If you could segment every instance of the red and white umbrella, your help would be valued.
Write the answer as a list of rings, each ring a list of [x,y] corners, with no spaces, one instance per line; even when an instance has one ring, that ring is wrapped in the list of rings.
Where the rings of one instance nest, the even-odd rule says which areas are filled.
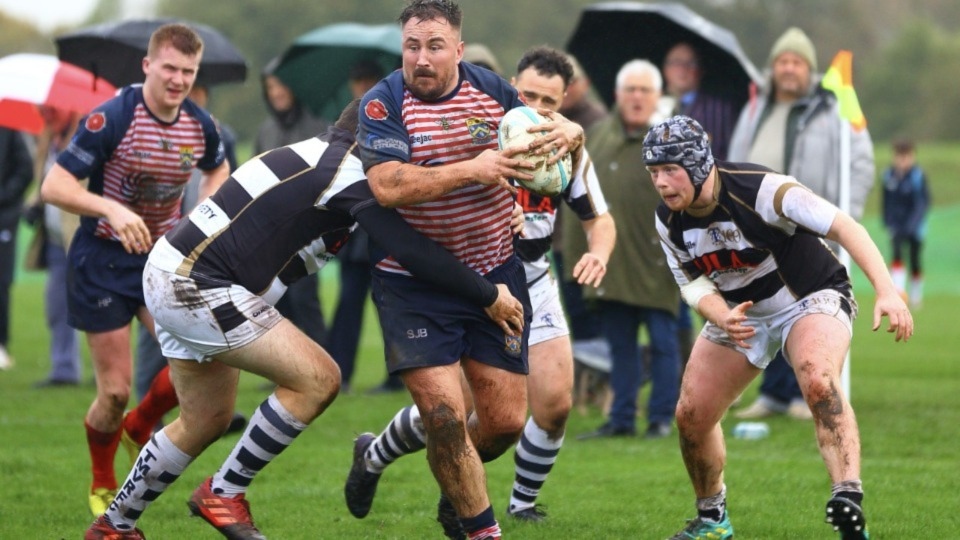
[[[38,106],[48,106],[81,113],[86,113],[116,94],[116,88],[108,82],[79,67],[63,62],[51,55],[20,53],[0,58],[0,125],[14,129],[37,134],[42,131],[44,123]]]

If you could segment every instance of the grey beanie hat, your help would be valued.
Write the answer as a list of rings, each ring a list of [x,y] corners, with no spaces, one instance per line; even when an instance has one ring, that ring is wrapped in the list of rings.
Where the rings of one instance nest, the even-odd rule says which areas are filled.
[[[807,35],[799,28],[795,27],[791,27],[782,35],[778,39],[772,47],[768,60],[770,66],[779,56],[785,52],[792,52],[803,58],[814,72],[817,70],[817,62],[816,51],[813,43]]]
[[[652,127],[646,135],[642,144],[643,158],[646,165],[666,164],[671,163],[680,165],[687,173],[695,189],[694,198],[699,196],[703,185],[707,179],[714,164],[709,138],[700,124],[688,116],[678,115],[667,119]]]

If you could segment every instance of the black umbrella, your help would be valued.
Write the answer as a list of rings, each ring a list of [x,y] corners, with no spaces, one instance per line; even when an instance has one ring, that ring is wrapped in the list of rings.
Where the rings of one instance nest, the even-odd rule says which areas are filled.
[[[743,52],[734,34],[704,18],[683,5],[674,3],[606,2],[584,8],[577,26],[567,45],[567,50],[580,61],[599,94],[608,106],[613,104],[616,73],[628,61],[636,58],[646,59],[661,67],[666,54],[673,45],[682,41],[688,42],[699,52],[704,72],[700,87],[703,91],[735,100],[740,106],[747,101],[750,82],[761,82],[759,73]]]
[[[180,22],[193,28],[205,43],[196,85],[204,86],[232,82],[242,82],[247,76],[247,62],[232,43],[218,31],[206,25],[170,18],[145,20],[129,20],[101,24],[80,29],[56,38],[59,59],[83,67],[119,87],[143,81],[142,60],[146,54],[150,37],[154,30],[167,23]]]

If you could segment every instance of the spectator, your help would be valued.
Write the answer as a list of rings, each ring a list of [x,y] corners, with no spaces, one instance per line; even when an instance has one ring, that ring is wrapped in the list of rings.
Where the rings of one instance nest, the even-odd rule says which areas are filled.
[[[492,52],[486,45],[478,43],[471,43],[464,46],[463,56],[462,60],[490,70],[497,74],[502,76],[503,74],[500,64],[495,56]]]
[[[768,61],[771,70],[768,88],[755,99],[744,106],[732,136],[729,152],[729,161],[746,161],[762,165],[797,178],[815,193],[836,206],[840,206],[840,149],[841,119],[837,97],[818,83],[816,53],[813,43],[800,28],[790,28],[774,43]],[[737,418],[751,419],[786,413],[795,419],[812,420],[812,414],[804,400],[793,369],[786,362],[782,354],[778,354],[764,372],[759,396],[755,402],[734,414]],[[848,212],[855,220],[860,220],[868,194],[875,180],[873,149],[869,134],[865,129],[851,134],[850,205]]]
[[[667,92],[661,100],[669,103],[667,116],[682,114],[693,118],[701,124],[710,136],[712,152],[720,159],[726,159],[728,145],[737,117],[738,112],[734,103],[729,100],[709,94],[701,89],[701,84],[706,67],[702,65],[699,53],[692,44],[685,42],[678,42],[667,53],[661,67]],[[681,301],[678,315],[680,356],[682,372],[692,350],[693,338],[693,322],[689,306]]]
[[[617,222],[617,247],[610,259],[604,284],[595,290],[586,288],[586,297],[596,299],[604,335],[610,345],[612,360],[610,381],[613,392],[613,401],[607,422],[595,431],[579,435],[579,439],[636,435],[637,403],[642,373],[638,331],[644,325],[649,336],[651,393],[647,410],[648,423],[645,435],[648,439],[669,436],[679,391],[678,308],[680,299],[672,280],[651,216],[660,199],[649,181],[640,150],[643,138],[649,128],[661,94],[662,78],[656,66],[645,60],[632,60],[621,67],[616,79],[616,105],[609,117],[592,128],[587,136],[587,149],[592,157],[611,214]]]
[[[23,210],[24,195],[33,178],[33,161],[23,134],[17,131],[6,128],[0,128],[0,370],[13,368],[14,362],[7,349],[9,340],[10,316],[10,293],[14,278],[16,255],[16,240],[19,223]]]
[[[908,297],[912,307],[916,308],[921,305],[923,294],[923,280],[921,260],[922,245],[925,234],[927,213],[930,203],[930,198],[926,174],[916,162],[915,146],[913,142],[908,140],[900,140],[893,145],[893,164],[883,172],[883,221],[892,242],[892,253],[891,272],[894,282],[901,294],[906,295],[906,275],[903,263],[902,253],[903,245],[907,243],[909,250],[911,283]]]
[[[561,297],[569,320],[573,352],[577,364],[585,365],[604,374],[610,371],[610,356],[609,345],[603,337],[599,317],[595,310],[584,301],[582,287],[572,276],[572,268],[566,268],[564,253],[568,250],[574,253],[586,253],[586,240],[582,234],[579,220],[564,220],[565,210],[561,204],[557,209],[552,246],[554,263],[560,282]],[[591,89],[590,79],[574,56],[568,53],[567,57],[573,67],[573,76],[564,96],[559,112],[572,121],[580,125],[586,131],[607,115],[606,107],[590,95]]]
[[[709,67],[702,64],[699,53],[691,43],[679,42],[668,51],[663,63],[662,69],[666,91],[665,97],[672,101],[670,115],[680,114],[692,117],[700,123],[710,136],[712,152],[720,159],[726,159],[730,138],[736,122],[738,113],[736,105],[730,100],[707,93],[700,88],[704,73]]]
[[[327,350],[341,369],[341,392],[350,392],[371,280],[371,270],[368,252],[368,235],[359,225],[352,233],[338,255],[339,265],[339,297],[327,340]],[[373,61],[361,61],[351,67],[349,75],[349,85],[353,99],[359,99],[384,76],[379,64]],[[388,374],[383,382],[371,391],[375,393],[401,391],[405,388],[399,377]]]
[[[51,368],[46,378],[34,384],[34,388],[51,388],[77,385],[81,382],[82,365],[77,332],[67,323],[67,248],[79,222],[74,215],[62,212],[57,206],[42,203],[38,193],[36,199],[30,207],[28,221],[35,229],[34,239],[27,256],[28,268],[47,270],[44,295],[44,308],[46,325],[50,333],[50,356]],[[77,128],[81,114],[52,107],[41,107],[41,113],[45,122],[43,131],[38,139],[37,151],[34,170],[37,178],[43,178],[66,148]]]
[[[259,127],[254,146],[254,155],[316,136],[325,130],[330,125],[325,120],[315,117],[304,107],[286,84],[273,74],[280,59],[273,59],[264,69],[262,80],[264,96],[269,114]],[[320,345],[326,341],[326,328],[320,303],[319,278],[315,273],[306,276],[297,282],[290,285],[285,294],[276,304],[276,309]]]

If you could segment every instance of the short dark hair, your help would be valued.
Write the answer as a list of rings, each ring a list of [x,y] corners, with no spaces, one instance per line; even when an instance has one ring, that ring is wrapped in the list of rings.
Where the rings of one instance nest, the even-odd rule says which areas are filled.
[[[351,66],[349,72],[348,78],[350,81],[369,80],[377,81],[383,78],[384,73],[382,67],[375,60],[367,59],[362,59]]]
[[[517,67],[517,74],[531,67],[540,75],[548,77],[559,75],[563,81],[564,89],[566,89],[572,81],[574,73],[574,69],[566,54],[564,52],[548,46],[537,46],[526,51],[519,61]]]
[[[401,25],[405,25],[410,19],[415,18],[425,21],[429,20],[444,19],[454,28],[460,29],[462,22],[462,13],[461,9],[457,4],[450,0],[412,0],[401,13],[398,19]]]
[[[158,27],[152,34],[148,46],[147,57],[154,58],[160,47],[168,43],[178,51],[188,56],[193,56],[201,53],[204,45],[202,40],[195,30],[184,24],[178,23],[170,23]]]
[[[359,121],[359,108],[361,99],[357,98],[348,103],[347,105],[341,113],[334,125],[337,128],[353,133],[357,132]]]
[[[912,140],[908,139],[900,139],[895,141],[893,145],[893,149],[895,154],[900,155],[908,154],[914,152],[915,146]]]

